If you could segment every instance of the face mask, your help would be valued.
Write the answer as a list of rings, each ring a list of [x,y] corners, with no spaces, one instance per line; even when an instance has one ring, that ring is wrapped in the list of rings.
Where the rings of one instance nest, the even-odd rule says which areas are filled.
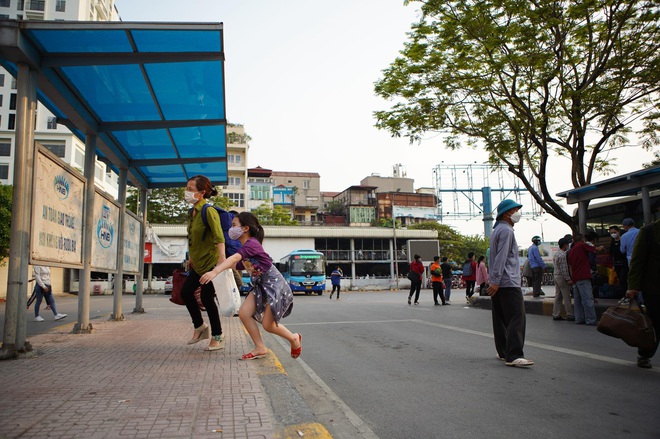
[[[243,234],[244,233],[241,227],[232,227],[228,230],[228,234],[230,238],[234,240],[238,240]]]
[[[520,211],[515,211],[510,217],[511,221],[514,223],[516,223],[520,221],[522,214]]]
[[[618,233],[614,233],[610,234],[611,237],[615,239],[618,238],[619,234],[618,236]]]
[[[193,204],[197,203],[198,199],[196,198],[195,197],[196,192],[185,191],[184,197],[185,201],[191,204]]]

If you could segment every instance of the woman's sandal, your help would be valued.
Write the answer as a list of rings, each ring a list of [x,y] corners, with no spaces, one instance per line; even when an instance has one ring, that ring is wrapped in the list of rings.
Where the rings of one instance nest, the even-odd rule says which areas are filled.
[[[298,348],[291,348],[291,354],[292,358],[297,358],[301,355],[302,349],[302,335],[298,333],[300,345]]]
[[[267,354],[254,354],[251,352],[248,353],[243,355],[242,356],[240,359],[245,361],[248,360],[253,360],[260,359],[266,357]]]
[[[202,340],[210,338],[210,328],[205,322],[203,325],[198,328],[197,327],[194,331],[193,336],[187,343],[188,344],[194,344]]]

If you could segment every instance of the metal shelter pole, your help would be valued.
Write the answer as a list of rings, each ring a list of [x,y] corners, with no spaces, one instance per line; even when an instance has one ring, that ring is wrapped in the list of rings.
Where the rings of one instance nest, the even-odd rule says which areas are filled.
[[[8,263],[8,276],[2,350],[0,358],[13,358],[17,352],[26,349],[26,318],[29,254],[30,194],[30,173],[28,166],[33,160],[30,156],[33,150],[34,136],[34,125],[36,106],[36,76],[27,64],[18,63],[17,92],[16,130],[14,156],[11,236]]]
[[[395,276],[396,290],[399,291],[399,282],[398,259],[398,254],[396,230],[396,218],[394,215],[394,206],[392,206],[392,213],[393,235],[393,252],[394,272]]]
[[[482,206],[483,210],[484,232],[486,239],[489,239],[493,226],[492,205],[491,192],[491,187],[482,187],[482,194],[483,204]]]
[[[578,211],[579,231],[582,235],[586,234],[587,228],[587,220],[586,222],[587,215],[588,201],[580,201],[578,204]]]
[[[356,275],[355,254],[355,245],[354,238],[350,239],[351,271],[351,277],[350,288],[353,289],[356,285]]]
[[[123,287],[123,272],[125,240],[125,236],[124,232],[126,217],[126,205],[127,169],[123,166],[119,171],[118,201],[120,205],[118,232],[117,270],[114,281],[113,302],[113,312],[110,320],[121,321],[125,319],[122,311]]]
[[[83,225],[83,246],[82,250],[83,262],[83,267],[80,273],[78,299],[78,320],[73,329],[73,332],[80,333],[90,333],[93,328],[89,321],[90,299],[90,293],[92,254],[93,225],[94,217],[95,183],[96,136],[94,133],[87,133],[85,143],[84,175],[86,180]]]
[[[139,248],[143,250],[141,256],[139,259],[139,272],[137,280],[135,295],[136,295],[134,313],[145,313],[142,303],[143,295],[144,262],[144,253],[146,232],[147,216],[147,190],[143,188],[140,192],[139,203],[139,209],[142,216],[140,241]]]
[[[649,186],[642,186],[641,190],[642,194],[642,200],[643,212],[644,224],[647,225],[651,224],[653,221],[653,215],[651,210],[650,195]]]

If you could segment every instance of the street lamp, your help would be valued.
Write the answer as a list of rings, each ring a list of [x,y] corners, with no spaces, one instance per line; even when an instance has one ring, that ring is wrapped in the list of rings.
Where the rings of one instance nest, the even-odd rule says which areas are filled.
[[[398,259],[397,254],[398,250],[397,246],[396,227],[396,219],[394,205],[394,199],[392,196],[392,213],[391,218],[392,216],[393,234],[393,244],[394,252],[393,259],[395,271],[396,290],[399,291],[399,282],[398,263]]]

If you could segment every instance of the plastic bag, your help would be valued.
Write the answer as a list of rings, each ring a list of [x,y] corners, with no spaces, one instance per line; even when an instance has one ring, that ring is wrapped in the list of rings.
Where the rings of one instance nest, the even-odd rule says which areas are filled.
[[[214,287],[219,310],[220,314],[226,317],[230,317],[238,313],[238,309],[240,308],[240,294],[232,273],[231,270],[225,270],[215,277],[212,281]]]

